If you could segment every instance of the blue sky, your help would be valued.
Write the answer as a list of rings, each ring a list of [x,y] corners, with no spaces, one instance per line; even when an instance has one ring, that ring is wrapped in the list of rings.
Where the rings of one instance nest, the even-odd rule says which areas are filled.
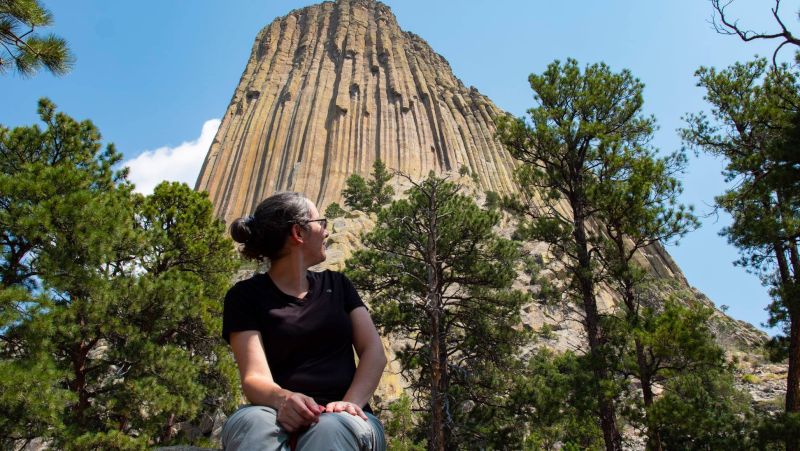
[[[163,177],[189,181],[191,186],[219,119],[224,114],[249,55],[256,33],[277,17],[310,4],[306,1],[246,0],[172,0],[128,2],[101,0],[43,1],[56,17],[52,31],[68,40],[78,60],[73,71],[60,79],[44,73],[28,79],[10,74],[0,77],[0,124],[10,127],[36,122],[36,99],[46,95],[73,117],[91,119],[131,164],[134,178],[143,187]],[[709,24],[712,10],[708,0],[623,0],[505,1],[464,0],[387,0],[403,29],[418,34],[449,61],[454,72],[467,86],[475,86],[503,109],[519,116],[534,104],[527,80],[528,73],[540,72],[554,59],[576,58],[581,64],[604,61],[617,71],[626,68],[645,83],[645,111],[656,116],[659,126],[652,145],[668,152],[682,146],[675,130],[683,125],[681,116],[708,108],[692,74],[700,65],[720,67],[758,55],[771,55],[774,43],[746,44],[733,37],[717,35]],[[729,305],[729,315],[758,325],[766,320],[768,294],[755,277],[732,265],[738,254],[717,232],[728,222],[727,216],[703,218],[703,227],[669,249],[691,283],[718,304]],[[720,162],[703,156],[691,159],[685,182],[684,202],[694,204],[700,214],[710,213],[714,195],[724,191]],[[736,0],[731,10],[747,27],[771,31],[770,1]],[[798,1],[783,2],[782,15],[788,25],[797,26]],[[786,61],[793,56],[793,49],[786,49],[781,55]]]

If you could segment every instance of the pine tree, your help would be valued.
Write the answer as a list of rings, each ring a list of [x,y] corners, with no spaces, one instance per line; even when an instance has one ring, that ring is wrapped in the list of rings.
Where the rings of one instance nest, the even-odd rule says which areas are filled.
[[[52,102],[41,100],[38,113],[47,127],[0,128],[0,221],[3,230],[0,269],[0,372],[4,374],[0,409],[0,440],[4,448],[17,446],[35,437],[49,438],[57,448],[139,448],[172,441],[175,425],[231,406],[236,377],[233,363],[217,337],[221,315],[219,303],[236,264],[232,243],[224,236],[224,225],[214,218],[208,197],[180,184],[162,184],[148,197],[133,194],[124,172],[112,170],[121,157],[111,145],[102,150],[99,132],[90,121],[78,122],[56,110]]]
[[[686,143],[720,158],[725,162],[724,176],[732,186],[716,199],[717,205],[732,216],[733,222],[721,232],[740,250],[741,258],[735,263],[759,275],[774,299],[770,306],[770,324],[783,326],[788,339],[788,366],[785,411],[788,416],[800,417],[800,288],[800,253],[797,246],[800,233],[800,192],[797,188],[800,179],[796,143],[798,116],[800,112],[800,92],[795,73],[785,66],[768,69],[767,61],[761,59],[747,63],[737,63],[721,71],[711,68],[702,68],[697,71],[698,84],[706,89],[706,99],[713,107],[710,117],[704,113],[692,114],[687,117],[688,127],[681,132]],[[786,431],[787,449],[800,449],[800,433]],[[785,424],[796,424],[789,418]]]
[[[370,180],[366,180],[358,174],[351,175],[346,181],[346,187],[342,194],[344,198],[345,206],[357,210],[368,212],[377,213],[381,208],[390,203],[394,194],[394,189],[388,183],[392,177],[382,160],[378,159],[374,162]]]
[[[598,413],[607,450],[620,450],[622,443],[615,412],[614,401],[618,384],[611,373],[607,352],[607,337],[602,328],[602,315],[597,306],[597,287],[604,276],[594,245],[600,241],[601,235],[594,228],[600,206],[596,203],[597,195],[604,183],[621,178],[625,169],[645,150],[644,145],[653,134],[654,118],[642,116],[642,84],[627,71],[613,73],[604,63],[589,65],[582,72],[575,60],[570,59],[563,65],[558,61],[550,64],[542,75],[532,74],[529,78],[538,106],[529,110],[529,121],[504,116],[498,119],[498,137],[514,157],[523,163],[516,173],[524,201],[520,204],[530,219],[519,228],[521,236],[550,244],[552,252],[565,266],[570,278],[566,285],[566,293],[583,308],[584,324],[593,370]]]
[[[660,437],[665,449],[698,450],[735,449],[739,450],[774,449],[755,446],[750,434],[753,430],[749,404],[751,399],[734,388],[733,375],[730,371],[698,371],[683,374],[670,379],[664,386],[664,391],[648,412],[652,426],[660,431]]]
[[[367,183],[373,202],[373,209],[379,209],[391,202],[394,194],[394,189],[388,184],[392,177],[392,175],[387,169],[382,160],[377,159],[374,164],[370,179]]]
[[[411,396],[403,392],[400,397],[388,405],[389,416],[384,425],[387,438],[387,448],[392,450],[403,451],[425,451],[425,440],[418,438],[416,433],[418,429],[418,418],[414,415]]]
[[[326,207],[324,214],[326,218],[331,219],[342,217],[346,215],[346,212],[337,202],[333,202]]]
[[[52,14],[42,6],[40,0],[0,0],[0,45],[4,51],[0,55],[0,73],[8,71],[13,67],[18,73],[28,76],[34,74],[43,67],[55,75],[62,75],[69,71],[73,63],[74,58],[69,50],[65,40],[52,34],[42,36],[36,33],[37,28],[51,26],[53,21]]]
[[[593,245],[606,277],[605,282],[620,296],[625,332],[631,337],[637,364],[633,372],[642,389],[642,400],[645,411],[653,405],[654,399],[653,387],[660,361],[669,361],[668,356],[653,357],[652,348],[644,343],[639,333],[642,329],[642,312],[653,305],[643,305],[643,300],[654,296],[647,296],[649,281],[652,277],[638,262],[642,251],[678,239],[698,224],[690,209],[676,203],[682,186],[674,176],[682,172],[685,162],[685,155],[680,151],[664,157],[657,157],[654,150],[641,146],[633,146],[604,154],[602,165],[608,169],[598,177],[596,186],[590,193],[590,202],[596,209],[596,217],[602,233],[598,235]],[[648,449],[662,450],[658,430],[647,430]]]
[[[346,179],[346,187],[343,191],[344,203],[347,208],[367,212],[371,211],[372,203],[366,180],[360,175],[354,174]]]
[[[101,152],[97,130],[88,122],[79,123],[56,112],[53,104],[43,99],[39,104],[39,115],[47,127],[43,132],[38,127],[0,128],[0,222],[2,226],[2,257],[0,263],[0,370],[3,374],[0,390],[0,447],[10,448],[18,442],[24,443],[36,437],[60,433],[66,427],[60,412],[68,404],[78,403],[75,392],[65,387],[69,372],[55,362],[51,337],[57,324],[40,320],[59,307],[59,298],[53,295],[44,281],[42,266],[55,246],[70,216],[91,214],[101,207],[103,196],[114,190],[114,180],[110,168],[120,159],[111,147]]]
[[[711,309],[699,304],[692,293],[669,279],[646,283],[637,288],[638,308],[635,324],[631,322],[631,313],[624,309],[617,324],[617,371],[637,379],[640,390],[629,390],[628,399],[632,402],[621,410],[634,427],[646,431],[647,449],[746,449],[745,443],[755,430],[755,425],[750,422],[756,413],[751,409],[749,396],[733,387],[734,365],[727,361],[724,350],[717,344],[710,328]],[[687,382],[699,380],[708,381],[698,385],[696,390],[685,390]],[[657,386],[662,393],[658,396],[653,395]]]
[[[529,358],[527,366],[517,375],[511,397],[512,401],[523,409],[522,415],[528,434],[525,439],[524,449],[557,449],[572,450],[601,449],[603,445],[603,435],[596,421],[597,399],[593,391],[591,361],[584,355],[577,355],[570,351],[558,354],[545,348],[537,351]]]
[[[398,200],[379,212],[376,227],[364,239],[365,249],[357,251],[347,263],[347,273],[361,290],[369,294],[375,320],[384,334],[406,339],[407,344],[397,355],[414,396],[427,410],[427,445],[430,450],[512,447],[522,439],[523,428],[517,427],[515,417],[518,407],[510,403],[511,376],[519,365],[516,356],[526,335],[512,326],[520,322],[519,310],[525,299],[525,294],[511,289],[520,252],[513,242],[499,237],[493,231],[499,220],[499,213],[481,210],[470,197],[461,193],[459,186],[431,174],[423,182],[413,184],[406,199]]]

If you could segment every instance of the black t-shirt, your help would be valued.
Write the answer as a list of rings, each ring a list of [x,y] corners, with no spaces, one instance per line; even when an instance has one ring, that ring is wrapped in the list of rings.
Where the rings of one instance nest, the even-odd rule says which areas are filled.
[[[222,336],[230,343],[230,332],[255,330],[260,332],[270,370],[275,382],[283,388],[310,396],[319,404],[342,400],[353,379],[355,372],[352,326],[349,314],[353,309],[364,305],[351,282],[340,273],[327,270],[323,272],[306,272],[310,288],[304,299],[299,299],[280,291],[268,274],[257,274],[234,285],[225,296]]]

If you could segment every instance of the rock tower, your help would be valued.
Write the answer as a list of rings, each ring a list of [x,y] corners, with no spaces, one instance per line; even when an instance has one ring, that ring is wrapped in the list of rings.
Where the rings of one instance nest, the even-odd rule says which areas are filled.
[[[208,191],[218,215],[228,222],[250,211],[260,200],[278,190],[302,191],[322,207],[333,201],[340,201],[346,178],[353,174],[368,175],[376,158],[383,160],[390,169],[399,170],[413,177],[424,177],[430,171],[457,171],[464,166],[477,175],[482,188],[502,193],[513,191],[513,160],[494,137],[494,117],[502,113],[489,99],[454,76],[448,62],[419,37],[401,29],[388,6],[373,0],[338,0],[296,10],[272,22],[257,35],[249,60],[204,163],[195,188]]]

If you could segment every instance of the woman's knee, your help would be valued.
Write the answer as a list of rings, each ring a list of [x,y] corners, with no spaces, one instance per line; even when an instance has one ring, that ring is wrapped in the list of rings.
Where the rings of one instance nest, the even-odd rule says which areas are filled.
[[[370,413],[366,413],[369,419],[368,422],[370,423],[371,429],[373,436],[373,450],[380,451],[385,451],[386,447],[385,434],[383,426],[379,419]]]
[[[251,405],[247,406],[243,406],[231,415],[226,422],[225,427],[231,426],[250,427],[277,427],[277,412],[272,408],[264,406],[256,406]]]
[[[364,433],[366,429],[362,423],[367,423],[362,419],[345,412],[338,413],[326,413],[321,415],[318,422],[314,427],[319,432],[333,435],[343,433],[347,433],[358,436]]]
[[[314,425],[301,437],[300,442],[306,447],[300,447],[312,450],[323,444],[328,449],[380,450],[385,448],[382,426],[373,416],[369,421],[347,413],[340,413],[327,413],[321,415],[318,423]]]
[[[279,447],[281,442],[285,440],[285,434],[277,423],[277,415],[274,409],[263,406],[247,406],[241,408],[232,414],[228,419],[223,427],[222,434],[222,444],[225,449],[254,449],[248,447],[258,442],[262,444],[271,443]],[[262,448],[255,449],[270,449],[270,447]]]

